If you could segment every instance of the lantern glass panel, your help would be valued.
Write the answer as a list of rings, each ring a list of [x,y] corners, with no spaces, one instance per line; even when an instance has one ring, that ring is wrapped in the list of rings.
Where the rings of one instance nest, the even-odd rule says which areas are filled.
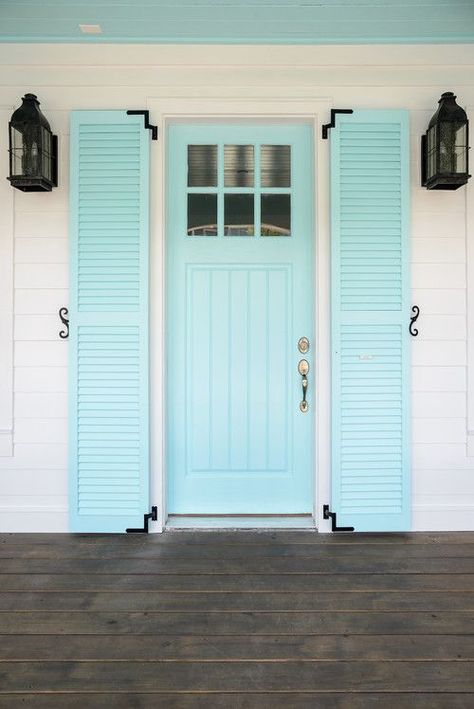
[[[41,175],[41,128],[38,126],[32,126],[26,125],[24,132],[24,174],[31,176],[37,176]]]
[[[16,175],[23,175],[23,135],[18,129],[12,126],[11,129],[11,144],[12,148],[11,157],[11,174]]]
[[[456,123],[441,122],[440,125],[440,142],[439,153],[440,163],[439,168],[441,173],[451,173],[455,172],[455,151],[456,129]]]
[[[466,123],[457,128],[455,138],[455,162],[454,171],[458,173],[467,173],[467,128]]]
[[[50,181],[52,177],[52,159],[51,138],[51,134],[43,127],[41,128],[42,140],[41,162],[42,166],[42,175]]]
[[[436,172],[437,137],[436,125],[428,129],[427,138],[427,177],[429,178],[433,176]]]

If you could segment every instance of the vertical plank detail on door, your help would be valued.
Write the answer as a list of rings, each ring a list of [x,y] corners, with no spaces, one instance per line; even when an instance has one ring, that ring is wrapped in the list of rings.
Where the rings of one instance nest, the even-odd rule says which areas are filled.
[[[188,316],[189,330],[187,381],[189,389],[190,419],[187,429],[190,439],[186,448],[190,453],[186,468],[187,474],[226,470],[240,472],[286,470],[290,432],[288,419],[289,403],[287,399],[287,345],[289,324],[287,294],[290,287],[291,269],[283,267],[217,267],[189,266]],[[273,403],[270,407],[270,387]],[[270,293],[273,303],[270,309]],[[248,383],[239,387],[239,382]]]
[[[409,189],[408,115],[406,111],[357,111],[350,115],[340,115],[331,136],[332,303],[332,371],[332,507],[341,526],[354,526],[356,531],[395,531],[410,529],[410,421],[409,412],[410,378],[408,345],[409,301],[409,247],[408,243]]]
[[[71,222],[70,371],[70,522],[72,531],[105,532],[123,532],[127,527],[142,526],[144,513],[149,510],[148,427],[148,229],[149,133],[144,129],[142,116],[128,116],[125,111],[76,111],[71,116]]]

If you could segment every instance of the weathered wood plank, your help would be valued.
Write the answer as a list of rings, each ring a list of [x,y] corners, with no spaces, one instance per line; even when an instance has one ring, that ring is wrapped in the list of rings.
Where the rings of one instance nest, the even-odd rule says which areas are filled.
[[[0,560],[15,559],[40,560],[44,559],[85,560],[145,560],[155,559],[164,560],[192,560],[198,558],[202,560],[232,560],[245,561],[259,559],[310,559],[319,560],[334,559],[341,560],[354,558],[354,545],[314,544],[257,544],[237,545],[211,544],[207,545],[179,544],[118,545],[114,540],[107,544],[97,545],[77,545],[35,544],[30,547],[3,544],[0,548]],[[392,560],[409,559],[474,558],[474,544],[419,544],[413,545],[373,544],[357,550],[357,555],[368,562],[384,561],[388,558]]]
[[[369,612],[343,611],[261,612],[226,611],[206,612],[93,612],[89,611],[63,612],[17,612],[5,611],[0,613],[0,634],[112,634],[128,634],[132,635],[151,634],[210,635],[235,634],[328,634],[332,635],[353,634],[430,634],[434,635],[455,634],[474,634],[474,613],[457,611],[421,612]]]
[[[340,558],[319,559],[295,558],[272,558],[262,557],[255,559],[202,559],[197,549],[195,557],[187,559],[174,558],[156,559],[42,559],[3,559],[0,568],[0,574],[43,573],[57,574],[62,573],[92,574],[96,573],[125,574],[206,573],[210,574],[273,573],[277,575],[285,573],[381,573],[389,574],[432,573],[459,574],[474,573],[474,557],[466,558],[447,557],[414,559],[406,558],[393,559],[389,557],[370,559],[357,554]]]
[[[474,533],[324,536],[309,532],[181,532],[144,536],[106,535],[0,535],[0,705],[0,709],[19,704],[36,709],[114,707],[207,707],[266,708],[370,709],[381,706],[396,709],[470,709],[474,703]]]
[[[286,659],[323,660],[474,660],[474,641],[472,636],[464,635],[437,636],[435,642],[432,635],[357,635],[283,636],[273,635],[181,636],[165,635],[121,636],[118,641],[116,635],[35,635],[34,639],[29,635],[0,635],[0,660],[182,660]]]
[[[469,610],[474,611],[474,592],[468,593],[448,591],[442,592],[386,592],[382,591],[368,592],[320,590],[316,593],[286,592],[270,591],[259,593],[253,591],[237,593],[208,592],[196,593],[127,591],[95,592],[67,592],[62,591],[44,592],[0,592],[0,610],[25,611],[47,610],[56,611],[171,611],[240,610],[244,611],[365,610],[414,611]]]
[[[404,693],[390,692],[368,693],[364,692],[347,694],[315,692],[295,693],[291,692],[253,693],[180,693],[170,694],[165,692],[155,693],[111,693],[101,694],[86,692],[88,693],[63,693],[40,695],[17,693],[0,695],[0,709],[10,709],[14,706],[20,706],[26,709],[95,709],[132,709],[155,709],[160,706],[169,709],[238,709],[308,709],[384,709],[471,709],[474,703],[474,695],[470,693]]]
[[[446,591],[471,593],[474,588],[474,574],[330,574],[245,574],[220,575],[204,574],[103,574],[99,573],[90,575],[60,573],[56,574],[40,573],[6,574],[0,570],[0,592],[28,590],[87,591],[164,591],[179,592],[200,591],[208,593],[224,591],[229,592],[254,591],[270,593],[274,591],[298,593],[303,592],[319,593],[330,588],[335,591],[408,591]]]
[[[174,691],[177,687],[181,691],[232,691],[237,692],[270,691],[376,691],[391,689],[415,692],[430,691],[474,692],[474,664],[469,662],[401,662],[397,661],[315,662],[284,661],[258,662],[200,662],[87,662],[28,662],[0,663],[0,685],[3,691],[78,691],[87,687],[89,691]]]
[[[139,535],[115,534],[66,534],[44,533],[33,534],[25,533],[0,533],[0,545],[7,544],[30,547],[35,544],[75,545],[80,544],[97,545],[108,544],[111,540],[116,544],[147,546],[151,544],[174,544],[205,545],[209,544],[240,545],[282,542],[286,544],[345,545],[361,545],[365,547],[371,544],[409,545],[414,544],[474,544],[474,532],[390,533],[320,534],[316,531],[302,530],[216,530],[212,531],[192,530],[171,530],[161,534]]]

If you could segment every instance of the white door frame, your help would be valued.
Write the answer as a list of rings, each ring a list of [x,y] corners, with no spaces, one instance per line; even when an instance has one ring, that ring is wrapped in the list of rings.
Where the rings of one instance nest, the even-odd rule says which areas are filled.
[[[330,523],[322,518],[322,505],[330,501],[330,276],[329,141],[321,141],[321,125],[329,120],[329,113],[333,103],[331,97],[282,100],[274,94],[270,94],[267,86],[255,93],[259,98],[244,96],[230,99],[212,96],[203,98],[186,97],[183,89],[158,97],[148,98],[147,102],[151,123],[158,126],[158,142],[152,143],[150,167],[151,171],[150,221],[150,422],[150,499],[152,504],[158,506],[158,521],[152,526],[155,532],[163,531],[167,517],[166,500],[165,439],[165,346],[164,337],[165,315],[165,293],[166,133],[167,125],[172,122],[211,120],[275,120],[288,122],[304,120],[312,124],[314,130],[315,162],[314,199],[316,207],[313,237],[316,241],[314,272],[316,276],[315,341],[315,401],[316,411],[314,431],[316,484],[314,488],[314,516],[319,532],[330,532]]]

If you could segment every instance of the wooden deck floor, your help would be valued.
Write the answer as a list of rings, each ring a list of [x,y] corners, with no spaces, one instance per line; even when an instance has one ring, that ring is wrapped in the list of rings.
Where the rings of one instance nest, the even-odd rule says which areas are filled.
[[[134,707],[263,708],[369,709],[373,708],[473,709],[474,699],[474,533],[438,534],[319,536],[313,532],[171,532],[163,535],[107,536],[67,535],[0,535],[0,708],[24,707],[81,709]]]

